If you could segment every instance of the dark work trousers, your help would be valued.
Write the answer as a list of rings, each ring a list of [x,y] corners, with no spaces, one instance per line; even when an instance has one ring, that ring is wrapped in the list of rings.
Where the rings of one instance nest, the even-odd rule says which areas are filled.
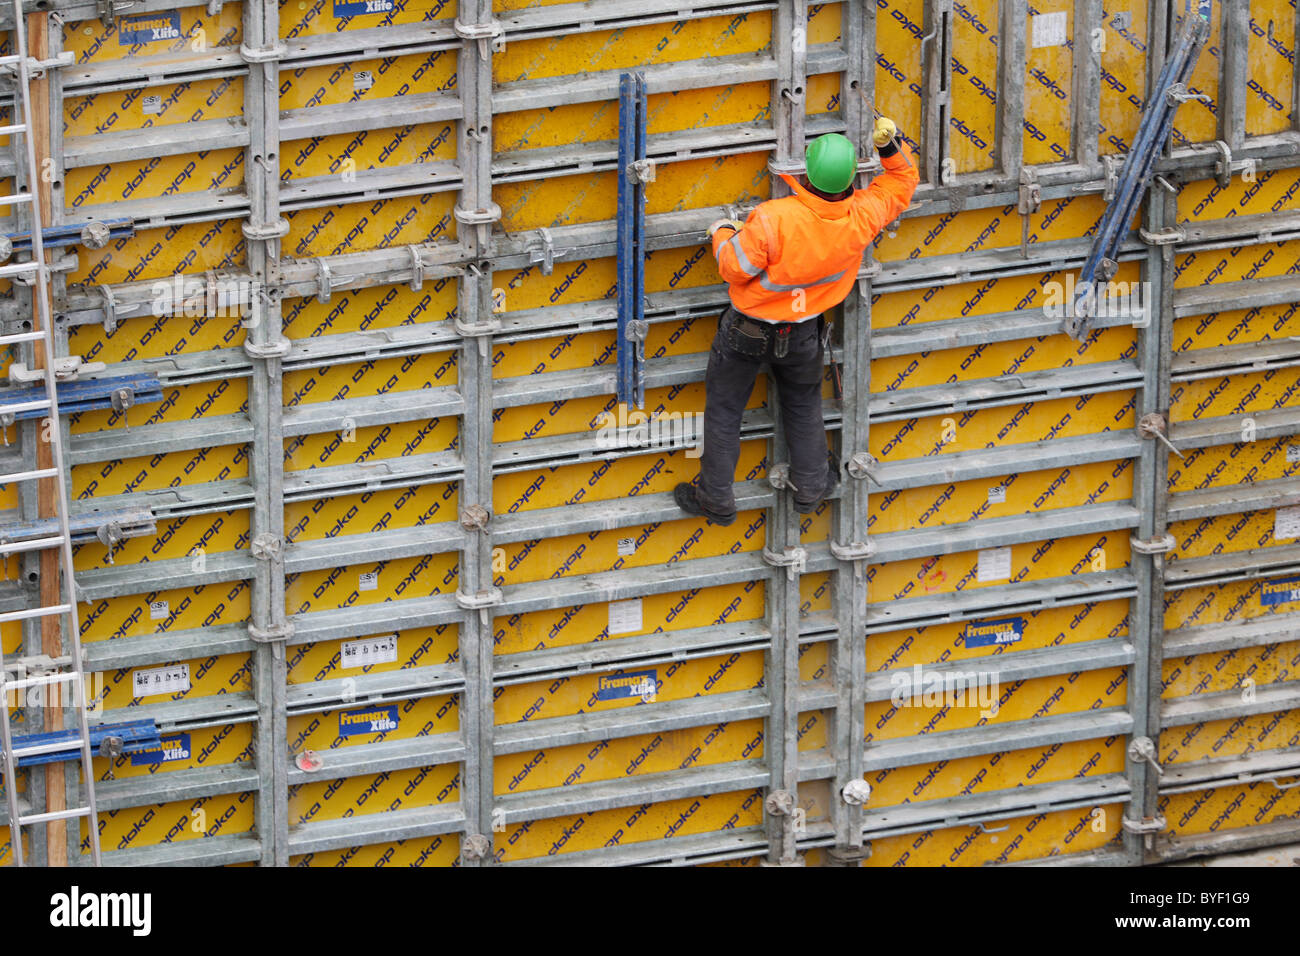
[[[796,324],[789,334],[788,354],[780,358],[774,356],[775,334],[769,331],[767,346],[761,355],[747,356],[732,347],[728,330],[739,315],[730,305],[722,314],[710,354],[706,375],[706,400],[703,443],[697,497],[708,510],[727,515],[736,511],[733,484],[739,455],[741,419],[761,366],[769,365],[776,381],[785,437],[790,457],[790,476],[797,500],[804,503],[820,501],[830,482],[821,393],[824,371],[819,319],[813,317]]]

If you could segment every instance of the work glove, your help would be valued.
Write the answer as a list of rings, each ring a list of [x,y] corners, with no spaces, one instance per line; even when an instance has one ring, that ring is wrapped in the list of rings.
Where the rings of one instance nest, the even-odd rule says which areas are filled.
[[[891,155],[898,150],[898,131],[895,122],[887,117],[880,116],[876,120],[873,136],[874,143],[879,153],[883,156]]]
[[[720,228],[727,227],[739,232],[742,227],[742,223],[733,219],[720,219],[709,226],[707,232],[707,237],[711,240],[715,232]]]

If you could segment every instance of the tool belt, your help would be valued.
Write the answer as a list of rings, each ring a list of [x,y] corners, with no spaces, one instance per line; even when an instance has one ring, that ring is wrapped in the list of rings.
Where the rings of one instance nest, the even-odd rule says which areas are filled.
[[[800,323],[788,322],[771,322],[754,319],[739,312],[733,308],[728,309],[729,323],[726,333],[726,340],[731,348],[743,356],[755,359],[765,357],[770,343],[773,358],[784,358],[788,353],[791,336]]]

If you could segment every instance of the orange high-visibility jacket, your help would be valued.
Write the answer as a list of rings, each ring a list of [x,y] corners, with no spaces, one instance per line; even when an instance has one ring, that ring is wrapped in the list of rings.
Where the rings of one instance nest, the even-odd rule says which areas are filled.
[[[735,309],[749,316],[770,321],[797,321],[818,315],[845,300],[857,276],[865,249],[889,223],[907,209],[920,178],[904,147],[881,160],[885,170],[864,190],[855,190],[850,198],[839,201],[825,201],[798,184],[793,177],[781,174],[795,195],[762,202],[748,217],[742,230],[736,232],[727,227],[716,229],[712,241],[721,276],[729,283],[729,297]]]

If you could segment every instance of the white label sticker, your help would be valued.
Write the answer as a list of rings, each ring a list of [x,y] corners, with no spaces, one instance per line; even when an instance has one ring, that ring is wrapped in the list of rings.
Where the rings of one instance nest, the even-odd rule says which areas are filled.
[[[138,698],[147,696],[182,693],[190,690],[189,664],[178,664],[165,667],[133,671],[133,696]]]
[[[1032,29],[1033,39],[1032,44],[1034,48],[1060,46],[1065,45],[1068,21],[1067,11],[1036,15],[1032,17]]]
[[[1289,465],[1300,463],[1300,445],[1287,446],[1286,459]]]
[[[149,605],[150,620],[160,620],[170,617],[169,602],[165,600],[151,602]]]
[[[978,554],[977,579],[981,582],[1009,579],[1011,568],[1011,547],[1006,547],[980,550]]]
[[[608,631],[610,635],[635,632],[642,629],[642,602],[640,598],[622,601],[610,602],[608,606],[609,610]]]
[[[341,667],[361,667],[385,663],[395,663],[397,659],[396,634],[383,637],[343,642],[341,646]]]
[[[617,546],[617,552],[619,556],[629,556],[635,553],[637,547],[635,538],[628,537],[618,539]]]
[[[368,90],[374,86],[374,79],[372,71],[358,71],[353,74],[354,88],[354,92],[362,92]]]
[[[162,97],[159,95],[149,95],[142,98],[142,111],[146,114],[161,114],[162,110]]]
[[[1288,540],[1300,537],[1300,506],[1285,508],[1280,508],[1275,511],[1275,522],[1273,536],[1275,540]]]
[[[359,591],[370,591],[377,590],[378,586],[378,572],[366,572],[360,574],[358,587]]]
[[[988,488],[987,502],[992,503],[1005,503],[1006,499],[1006,488],[1002,485],[995,485]]]

